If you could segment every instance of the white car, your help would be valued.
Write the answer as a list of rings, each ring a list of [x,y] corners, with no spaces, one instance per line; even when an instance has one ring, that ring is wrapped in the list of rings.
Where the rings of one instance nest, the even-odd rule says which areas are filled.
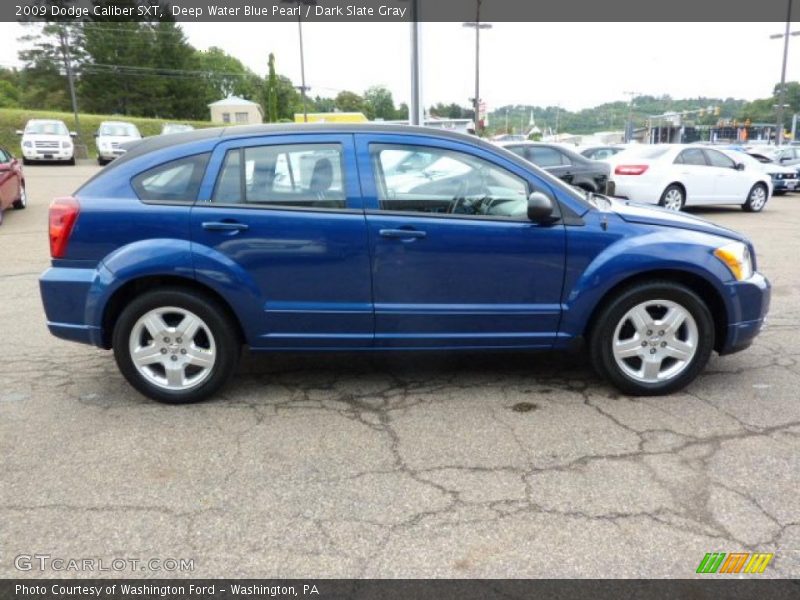
[[[24,131],[19,130],[15,133],[21,136],[21,147],[24,164],[29,164],[34,161],[65,161],[73,165],[75,164],[73,137],[75,137],[75,132],[70,132],[64,122],[59,120],[32,119],[27,122]]]
[[[141,140],[142,136],[136,126],[131,123],[115,121],[106,121],[101,123],[95,136],[98,155],[98,164],[102,165],[107,163],[125,153],[126,149],[122,146],[127,142]]]
[[[724,204],[737,204],[749,212],[760,212],[773,192],[771,177],[763,171],[752,168],[748,169],[742,160],[736,160],[721,150],[699,145],[660,144],[633,147],[605,160],[611,165],[609,195],[643,203],[656,204],[671,210],[680,210],[685,206],[694,206]]]

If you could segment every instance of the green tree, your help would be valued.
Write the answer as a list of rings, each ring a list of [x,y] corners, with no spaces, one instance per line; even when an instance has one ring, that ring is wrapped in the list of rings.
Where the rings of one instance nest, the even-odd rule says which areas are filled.
[[[372,120],[376,119],[391,120],[395,117],[395,110],[394,101],[391,92],[385,86],[373,86],[364,92],[364,109],[367,117]]]
[[[0,108],[10,108],[20,106],[21,94],[19,87],[20,79],[18,71],[8,69],[0,68]]]
[[[82,28],[80,23],[49,22],[44,24],[38,23],[27,23],[28,33],[19,39],[26,47],[17,54],[24,65],[20,78],[23,105],[29,108],[37,108],[55,110],[68,110],[71,106],[66,69],[66,62],[69,55],[76,77],[80,72],[80,66],[83,59],[81,51]]]
[[[273,123],[278,121],[278,102],[277,87],[278,81],[275,66],[275,58],[273,53],[270,53],[268,62],[269,66],[269,70],[267,84],[267,97],[266,101],[267,111],[267,122]]]
[[[345,90],[340,92],[335,99],[335,104],[337,109],[343,112],[365,112],[365,107],[364,98],[354,92]]]

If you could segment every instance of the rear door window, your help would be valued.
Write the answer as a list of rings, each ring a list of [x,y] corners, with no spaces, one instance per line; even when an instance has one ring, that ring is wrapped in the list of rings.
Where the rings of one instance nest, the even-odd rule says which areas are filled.
[[[134,177],[131,183],[138,197],[143,200],[174,202],[195,202],[210,154],[201,154],[182,158],[156,166]]]
[[[228,151],[214,191],[212,202],[230,204],[244,203],[273,206],[346,209],[346,195],[344,187],[342,150],[340,144],[315,144],[273,145],[241,148]]]

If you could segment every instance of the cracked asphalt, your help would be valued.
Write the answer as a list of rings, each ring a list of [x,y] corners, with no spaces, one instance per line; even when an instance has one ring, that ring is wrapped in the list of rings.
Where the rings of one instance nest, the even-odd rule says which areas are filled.
[[[47,332],[36,277],[49,264],[45,213],[51,197],[72,192],[96,167],[29,166],[26,170],[30,200],[26,211],[9,211],[0,230],[0,326],[0,576],[170,576],[162,570],[112,573],[15,570],[14,556],[37,553],[66,558],[194,558],[193,577],[691,577],[706,552],[775,552],[763,577],[800,577],[800,347],[797,342],[800,305],[800,194],[771,199],[763,214],[751,215],[734,208],[704,210],[699,215],[749,234],[757,246],[759,267],[775,285],[768,327],[748,351],[724,358],[714,356],[704,374],[685,392],[666,397],[640,399],[623,396],[597,378],[582,358],[530,353],[246,356],[239,375],[214,402],[178,407],[160,405],[141,397],[123,381],[109,352],[57,340]]]

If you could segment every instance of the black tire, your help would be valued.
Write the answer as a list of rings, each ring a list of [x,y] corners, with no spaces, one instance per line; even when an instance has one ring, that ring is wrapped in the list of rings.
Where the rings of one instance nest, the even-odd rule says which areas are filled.
[[[21,194],[20,198],[14,201],[12,205],[13,209],[18,210],[22,210],[26,208],[27,204],[27,196],[26,191],[24,185],[22,187]]]
[[[597,372],[626,394],[641,396],[665,395],[680,390],[693,381],[706,365],[715,344],[715,331],[714,322],[709,308],[695,292],[685,286],[668,281],[657,280],[636,284],[620,291],[606,301],[598,314],[590,333],[589,346],[591,362]],[[628,375],[617,363],[613,354],[614,335],[617,327],[631,308],[649,300],[664,300],[673,302],[685,309],[692,317],[697,327],[697,341],[694,354],[684,367],[672,377],[655,383],[640,381]],[[658,331],[651,338],[657,341]]]
[[[68,165],[73,166],[76,164],[75,158],[73,155],[67,162]]]
[[[682,186],[675,184],[670,184],[663,192],[659,201],[659,206],[678,211],[682,210],[684,208],[686,201],[686,194]],[[672,208],[674,205],[669,202],[669,197],[677,193],[680,197],[680,206],[676,208]]]
[[[99,166],[104,166],[106,163],[103,159],[98,156],[97,161],[97,162]]]
[[[215,300],[195,291],[182,288],[167,288],[161,290],[148,292],[132,300],[122,311],[114,326],[112,343],[115,357],[119,370],[132,386],[144,395],[157,401],[172,404],[182,404],[202,401],[214,394],[234,374],[239,359],[242,343],[239,337],[237,324],[228,316],[228,312]],[[189,311],[201,319],[213,337],[216,348],[216,358],[208,376],[199,384],[184,390],[172,390],[156,385],[139,372],[133,362],[129,348],[129,341],[133,328],[142,316],[151,310],[164,307],[174,307]]]
[[[747,212],[761,212],[768,201],[768,189],[766,185],[762,183],[756,183],[751,189],[744,204],[742,204],[742,209]],[[763,194],[763,198],[759,194]]]
[[[23,164],[24,166],[28,166],[32,164],[32,161],[26,158],[23,158]]]
[[[782,196],[786,194],[787,192],[784,190],[778,190],[773,192],[773,196]]]

